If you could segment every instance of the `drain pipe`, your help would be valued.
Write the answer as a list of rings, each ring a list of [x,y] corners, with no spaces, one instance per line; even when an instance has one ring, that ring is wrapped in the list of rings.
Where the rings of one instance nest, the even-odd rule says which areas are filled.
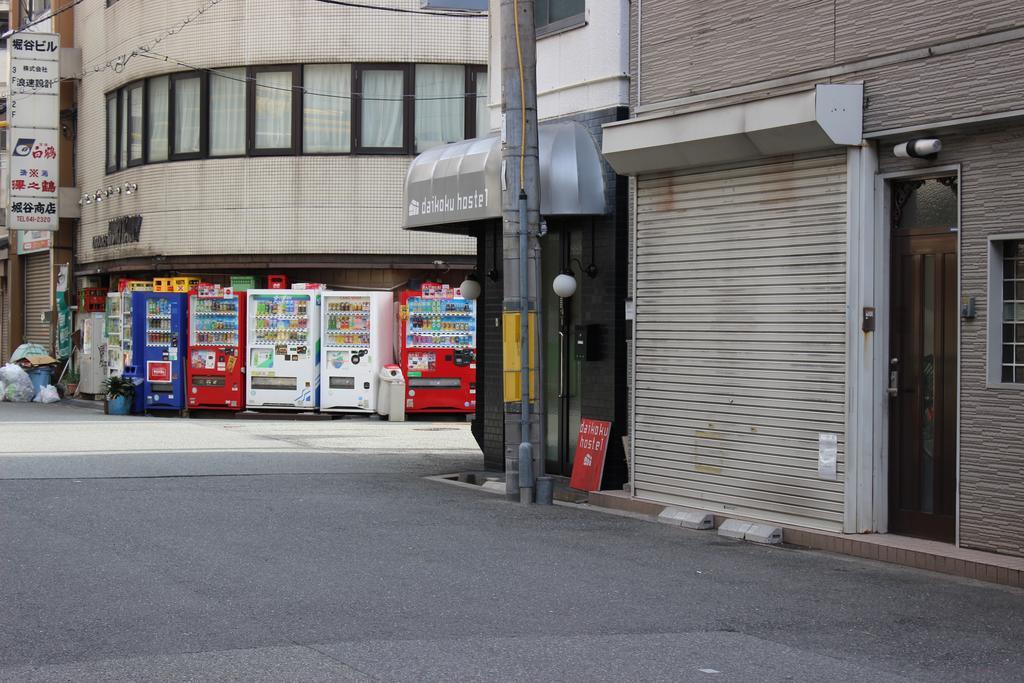
[[[530,333],[529,318],[528,235],[529,226],[527,220],[527,192],[521,188],[519,195],[519,280],[520,326],[519,334],[520,350],[520,418],[521,440],[518,450],[519,472],[520,502],[526,504],[533,503],[533,459],[530,428],[530,368],[529,339]]]

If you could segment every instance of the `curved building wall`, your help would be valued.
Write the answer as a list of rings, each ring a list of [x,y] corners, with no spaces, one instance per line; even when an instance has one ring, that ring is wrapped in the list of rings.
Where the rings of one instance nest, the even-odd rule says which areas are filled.
[[[475,253],[475,241],[470,237],[403,231],[402,187],[412,154],[376,155],[305,155],[215,158],[145,164],[107,174],[106,94],[139,79],[196,68],[209,69],[260,65],[334,63],[486,64],[488,22],[483,18],[394,13],[297,0],[269,3],[229,0],[190,2],[175,0],[121,0],[108,7],[105,0],[85,0],[76,10],[76,34],[83,58],[76,149],[77,184],[84,194],[132,183],[139,189],[131,194],[122,193],[82,206],[76,253],[80,264],[132,258],[213,255],[312,255],[469,256]],[[144,218],[137,242],[103,246],[100,239],[113,219],[136,215]],[[378,4],[416,10],[420,0],[374,0]],[[132,55],[123,68],[104,67],[142,47],[152,47],[148,56]]]

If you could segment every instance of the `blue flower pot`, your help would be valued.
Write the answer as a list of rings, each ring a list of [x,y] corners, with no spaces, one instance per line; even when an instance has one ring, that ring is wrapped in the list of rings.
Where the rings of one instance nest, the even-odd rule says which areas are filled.
[[[123,396],[116,396],[107,400],[108,408],[108,413],[112,415],[128,415],[130,410],[131,405],[130,401]]]

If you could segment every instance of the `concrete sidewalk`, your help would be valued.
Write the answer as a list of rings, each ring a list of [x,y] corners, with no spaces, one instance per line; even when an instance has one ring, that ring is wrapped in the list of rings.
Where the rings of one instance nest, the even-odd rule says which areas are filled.
[[[784,543],[793,546],[842,554],[1015,587],[1024,588],[1024,558],[1015,557],[957,547],[952,544],[889,534],[842,534],[797,527],[782,527]],[[588,494],[588,502],[596,507],[631,512],[645,517],[651,521],[657,521],[659,515],[671,506],[632,498],[626,491],[601,491]],[[726,518],[715,516],[716,527]]]

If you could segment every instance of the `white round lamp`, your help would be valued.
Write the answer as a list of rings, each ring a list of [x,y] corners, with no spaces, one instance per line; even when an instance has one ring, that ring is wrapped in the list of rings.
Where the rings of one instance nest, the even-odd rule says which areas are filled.
[[[552,286],[556,295],[563,299],[571,297],[576,292],[577,284],[575,277],[570,272],[562,272],[554,278]]]
[[[477,300],[481,294],[481,285],[474,274],[470,274],[460,285],[460,290],[463,297],[468,300]]]

